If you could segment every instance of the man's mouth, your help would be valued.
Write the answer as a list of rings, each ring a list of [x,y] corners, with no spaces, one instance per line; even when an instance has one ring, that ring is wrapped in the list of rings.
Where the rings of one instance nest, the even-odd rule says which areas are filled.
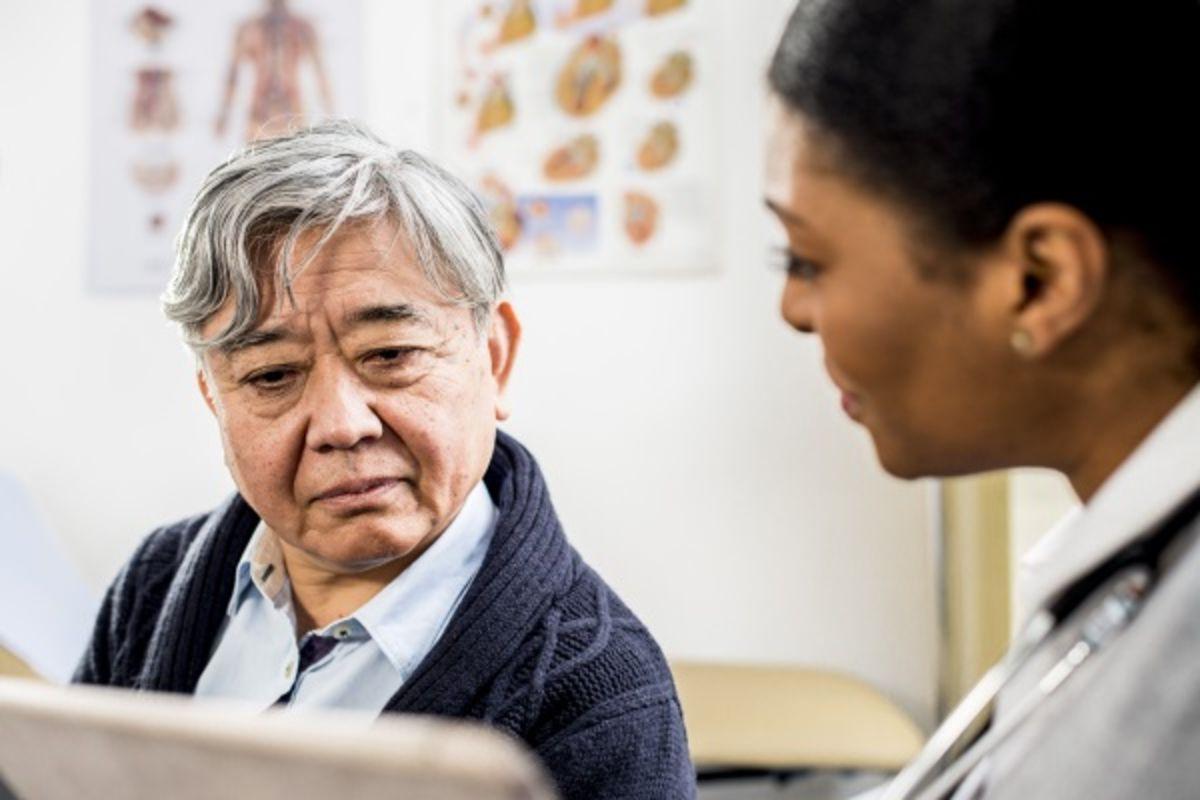
[[[383,494],[402,483],[402,479],[388,476],[372,478],[358,479],[342,482],[320,493],[314,498],[314,502],[352,503],[358,500],[366,500]]]

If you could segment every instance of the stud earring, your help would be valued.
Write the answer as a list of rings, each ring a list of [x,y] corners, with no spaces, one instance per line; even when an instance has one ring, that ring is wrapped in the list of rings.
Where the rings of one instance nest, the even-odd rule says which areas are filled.
[[[1023,357],[1028,357],[1033,354],[1034,346],[1034,341],[1032,336],[1026,329],[1018,328],[1012,332],[1010,339],[1010,344],[1014,352]]]

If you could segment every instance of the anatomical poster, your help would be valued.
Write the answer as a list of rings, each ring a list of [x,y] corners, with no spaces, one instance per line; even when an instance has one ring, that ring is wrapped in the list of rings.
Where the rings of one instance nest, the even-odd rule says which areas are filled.
[[[474,188],[487,205],[511,271],[551,273],[610,271],[635,272],[692,271],[716,268],[715,209],[714,78],[705,0],[446,0],[440,21],[439,156]]]
[[[328,116],[359,116],[363,105],[362,43],[363,31],[361,0],[207,0],[203,3],[168,0],[148,4],[131,0],[96,0],[92,5],[92,136],[89,268],[88,287],[93,291],[159,293],[166,287],[173,259],[173,243],[191,199],[208,172],[246,142],[283,133]]]

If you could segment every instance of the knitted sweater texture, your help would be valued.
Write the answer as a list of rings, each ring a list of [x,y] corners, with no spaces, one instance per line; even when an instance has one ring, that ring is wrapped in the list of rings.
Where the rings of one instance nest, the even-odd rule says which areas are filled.
[[[486,560],[442,636],[383,710],[480,720],[522,739],[543,761],[564,798],[694,798],[695,786],[679,704],[664,657],[645,627],[566,541],[533,456],[512,438],[500,432],[485,482],[500,512]],[[234,584],[235,566],[258,522],[257,514],[236,494],[214,511],[155,530],[141,545],[107,591],[89,647],[75,675],[76,682],[191,694],[214,648]]]

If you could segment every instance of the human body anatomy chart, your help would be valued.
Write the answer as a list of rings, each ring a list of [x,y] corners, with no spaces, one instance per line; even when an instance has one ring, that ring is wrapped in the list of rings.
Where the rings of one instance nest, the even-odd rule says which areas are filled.
[[[208,171],[244,142],[285,132],[328,115],[358,116],[363,106],[361,59],[363,23],[360,0],[214,0],[201,4],[167,0],[148,4],[131,0],[98,0],[93,6],[91,246],[88,285],[94,292],[162,292],[172,262],[172,243],[190,197]]]
[[[711,218],[716,174],[710,49],[700,0],[455,0],[446,3],[441,28],[443,38],[441,155],[453,170],[470,182],[487,205],[513,271],[690,271],[714,267],[716,246]]]

